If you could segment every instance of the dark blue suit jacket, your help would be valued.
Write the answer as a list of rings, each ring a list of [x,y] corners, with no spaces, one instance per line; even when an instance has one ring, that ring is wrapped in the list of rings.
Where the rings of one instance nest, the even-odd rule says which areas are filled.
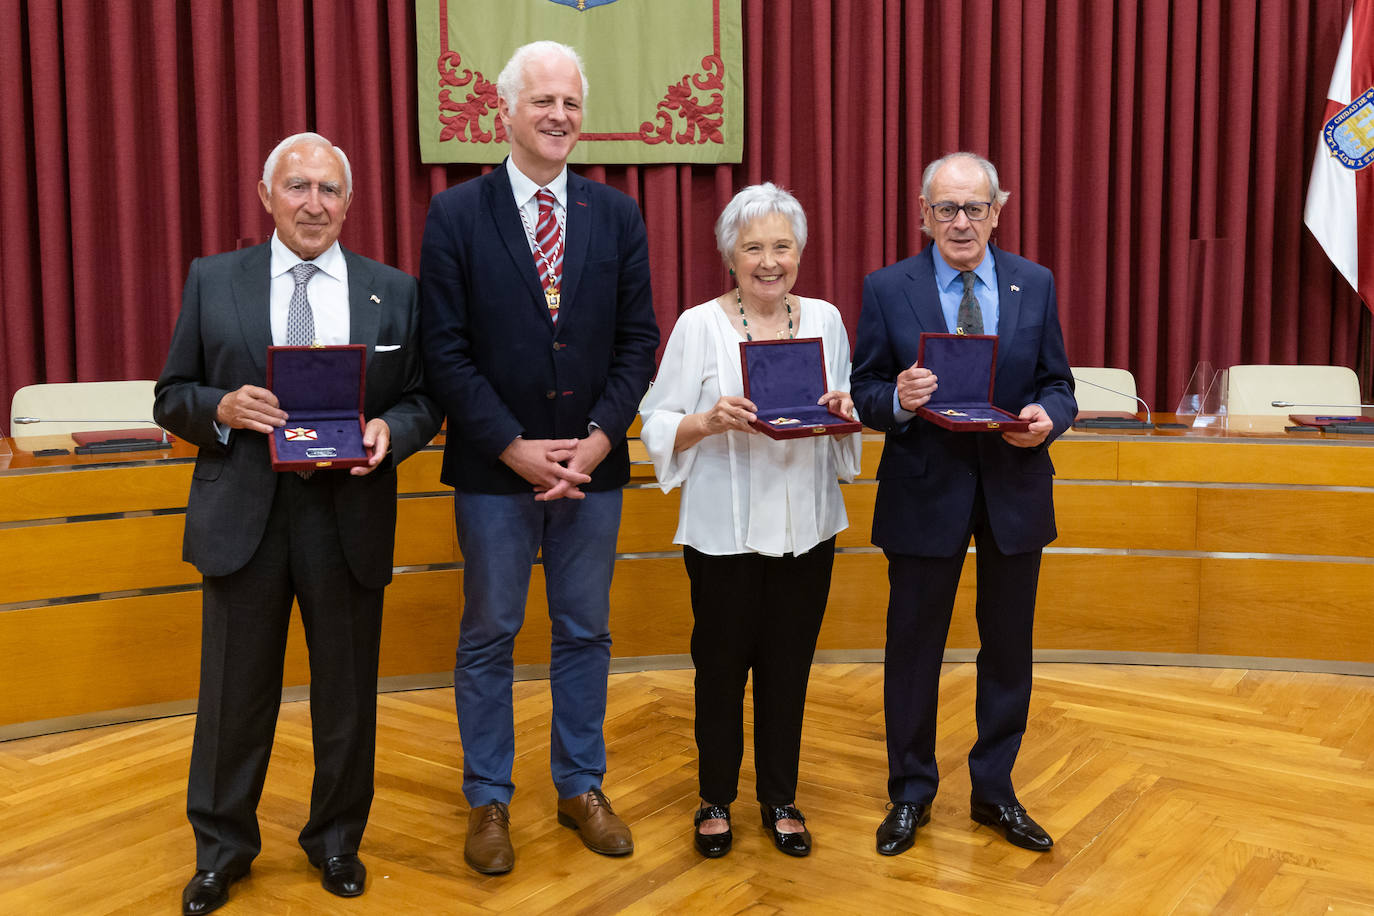
[[[1056,537],[1052,497],[1053,467],[1046,449],[1049,443],[1071,425],[1077,410],[1057,309],[1053,276],[1047,268],[989,245],[988,250],[995,260],[1000,294],[997,361],[994,386],[994,404],[1015,415],[1029,403],[1041,403],[1055,424],[1044,444],[1028,449],[1011,446],[996,433],[954,433],[918,418],[901,425],[893,419],[893,393],[897,374],[915,363],[921,332],[948,333],[936,286],[932,248],[873,273],[865,279],[851,384],[853,398],[864,424],[887,434],[878,470],[879,490],[875,506],[872,543],[892,552],[918,556],[947,556],[962,550],[978,483],[982,485],[993,535],[1003,553],[1021,553],[1042,548]]]
[[[581,489],[595,491],[621,487],[630,477],[625,435],[653,372],[659,333],[653,310],[646,234],[642,217],[633,199],[609,187],[569,172],[562,308],[556,324],[551,320],[504,164],[483,176],[445,190],[433,197],[424,231],[420,267],[423,343],[428,389],[449,417],[442,481],[464,492],[528,493],[532,486],[498,459],[513,439],[584,438],[593,422],[611,439],[612,450]]]

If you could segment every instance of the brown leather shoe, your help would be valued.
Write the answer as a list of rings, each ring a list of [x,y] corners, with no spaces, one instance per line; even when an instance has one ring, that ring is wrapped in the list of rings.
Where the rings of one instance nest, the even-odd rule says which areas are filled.
[[[504,874],[513,868],[514,854],[509,835],[509,810],[505,803],[493,802],[470,810],[464,853],[464,861],[481,874]]]
[[[578,830],[582,840],[589,849],[600,854],[611,856],[627,855],[633,851],[633,842],[630,829],[614,812],[609,801],[599,788],[594,788],[583,794],[570,799],[560,799],[557,806],[557,819],[560,824]]]

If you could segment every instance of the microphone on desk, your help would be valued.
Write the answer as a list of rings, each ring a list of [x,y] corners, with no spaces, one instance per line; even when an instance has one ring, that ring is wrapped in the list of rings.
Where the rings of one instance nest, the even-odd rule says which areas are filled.
[[[75,450],[77,454],[88,454],[110,452],[145,450],[170,447],[170,441],[166,430],[162,428],[152,418],[112,418],[106,417],[92,418],[46,417],[19,416],[12,418],[13,424],[24,425],[46,423],[129,423],[150,424],[158,429],[162,435],[160,439],[140,437],[115,437],[77,445]]]
[[[1270,406],[1278,408],[1291,408],[1298,407],[1328,409],[1355,410],[1370,409],[1374,409],[1374,404],[1319,404],[1299,403],[1280,400],[1272,400]]]
[[[1133,399],[1140,404],[1146,414],[1146,420],[1107,417],[1085,418],[1075,421],[1074,426],[1082,428],[1104,428],[1147,429],[1153,426],[1151,411],[1145,401],[1134,394],[1114,389],[1075,375],[1074,379],[1076,383],[1085,384],[1124,397]]]

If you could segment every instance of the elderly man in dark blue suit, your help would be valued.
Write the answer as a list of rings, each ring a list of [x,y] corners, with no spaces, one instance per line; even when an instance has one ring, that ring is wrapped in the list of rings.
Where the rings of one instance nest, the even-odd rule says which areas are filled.
[[[522,625],[532,563],[541,556],[552,629],[550,680],[553,708],[551,762],[559,823],[577,829],[588,848],[610,856],[632,852],[632,836],[600,790],[606,763],[603,727],[610,654],[609,593],[624,485],[630,477],[626,433],[651,376],[659,335],[652,307],[646,234],[638,208],[628,196],[567,171],[566,162],[579,137],[586,86],[581,62],[571,47],[538,41],[517,50],[498,78],[499,115],[511,142],[510,157],[491,173],[441,192],[432,201],[423,237],[420,276],[425,362],[434,394],[449,417],[442,481],[454,487],[457,533],[463,558],[465,603],[455,667],[455,699],[464,754],[464,792],[470,806],[465,860],[487,875],[509,871],[515,860],[508,827],[514,752],[512,693],[514,639]]]
[[[888,556],[890,592],[885,663],[885,700],[891,809],[876,833],[878,852],[891,856],[911,848],[918,828],[928,822],[938,783],[935,750],[938,681],[952,610],[970,537],[976,541],[978,651],[976,712],[979,737],[969,755],[972,819],[1000,830],[1012,844],[1035,850],[1050,849],[1052,838],[1028,816],[1016,797],[1010,776],[1026,726],[1031,688],[1033,615],[1042,548],[1056,537],[1048,444],[1071,424],[1077,408],[1057,311],[1053,277],[1046,268],[987,244],[1006,197],[991,163],[972,153],[954,153],[936,160],[924,171],[920,201],[925,230],[935,242],[918,254],[866,277],[852,376],[853,401],[867,426],[886,432],[871,539]],[[939,386],[937,377],[916,363],[921,332],[998,334],[994,404],[1031,423],[1025,432],[953,432],[913,417]]]

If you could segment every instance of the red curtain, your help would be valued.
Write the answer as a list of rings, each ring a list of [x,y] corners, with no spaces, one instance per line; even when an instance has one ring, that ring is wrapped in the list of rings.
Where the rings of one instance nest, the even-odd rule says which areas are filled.
[[[834,300],[853,328],[863,275],[922,247],[916,200],[923,163],[953,148],[985,151],[1012,193],[995,240],[1054,269],[1072,363],[1129,367],[1153,407],[1171,409],[1196,361],[1357,363],[1364,309],[1301,225],[1301,210],[1327,84],[1351,0],[1278,0],[1257,4],[1202,0],[792,0],[744,0],[747,132],[744,163],[737,165],[585,168],[640,201],[648,225],[657,308],[665,334],[680,310],[722,292],[727,282],[711,236],[715,215],[740,185],[770,179],[794,190],[807,210],[811,231],[797,291]],[[347,150],[354,165],[355,199],[342,238],[348,247],[414,272],[428,199],[437,190],[478,173],[477,167],[427,167],[417,159],[414,8],[404,0],[0,0],[0,405],[24,383],[156,376],[162,364],[189,259],[267,237],[272,228],[253,191],[266,153],[282,135],[315,128]]]

